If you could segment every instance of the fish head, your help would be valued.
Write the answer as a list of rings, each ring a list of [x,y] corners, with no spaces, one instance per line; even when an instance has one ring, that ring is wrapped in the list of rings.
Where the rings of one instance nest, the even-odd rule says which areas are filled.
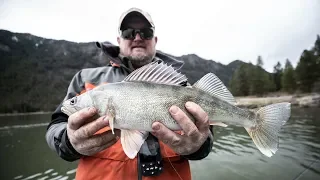
[[[61,111],[69,116],[76,112],[81,110],[82,109],[90,107],[93,107],[94,105],[92,98],[91,98],[89,93],[83,93],[83,94],[76,96],[66,100],[62,103]]]

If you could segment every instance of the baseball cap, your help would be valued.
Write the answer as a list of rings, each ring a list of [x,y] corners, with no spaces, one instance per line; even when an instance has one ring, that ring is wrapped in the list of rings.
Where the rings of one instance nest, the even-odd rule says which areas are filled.
[[[145,11],[141,10],[143,9],[135,8],[131,8],[129,9],[123,13],[122,14],[120,17],[119,22],[118,30],[119,34],[122,28],[123,23],[128,16],[131,15],[136,15],[144,17],[145,19],[149,24],[152,28],[155,28],[154,22],[153,21],[150,15],[150,14]]]

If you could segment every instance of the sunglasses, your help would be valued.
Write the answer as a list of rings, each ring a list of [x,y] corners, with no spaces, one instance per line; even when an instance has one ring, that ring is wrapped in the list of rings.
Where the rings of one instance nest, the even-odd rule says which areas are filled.
[[[151,28],[135,29],[129,28],[124,30],[123,30],[121,34],[121,37],[125,39],[132,40],[134,39],[137,33],[139,33],[140,37],[143,39],[148,40],[153,38],[154,34],[154,30]]]

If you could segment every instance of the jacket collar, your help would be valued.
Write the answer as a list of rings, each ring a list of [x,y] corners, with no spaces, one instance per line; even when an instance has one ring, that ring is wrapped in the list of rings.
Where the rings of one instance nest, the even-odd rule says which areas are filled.
[[[96,46],[106,55],[108,60],[109,66],[118,67],[123,67],[131,71],[133,71],[134,70],[131,63],[128,58],[119,55],[120,50],[119,47],[109,42],[96,42]],[[169,65],[170,65],[177,70],[181,69],[185,62],[178,60],[172,56],[157,50],[156,53],[155,57],[153,61],[161,61]]]

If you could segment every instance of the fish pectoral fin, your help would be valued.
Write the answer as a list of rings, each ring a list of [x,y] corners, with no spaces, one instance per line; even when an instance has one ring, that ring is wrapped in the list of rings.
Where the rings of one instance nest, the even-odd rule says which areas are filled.
[[[194,84],[193,87],[204,91],[220,99],[229,103],[230,104],[234,105],[236,104],[236,100],[228,89],[223,83],[216,75],[212,73],[209,73],[205,75]]]
[[[108,119],[110,128],[111,129],[113,134],[114,134],[114,117],[116,117],[112,114],[108,112],[107,113],[106,119],[107,118]]]
[[[107,108],[106,113],[106,117],[107,117],[109,121],[109,125],[111,129],[113,134],[114,134],[114,120],[116,115],[114,114],[116,114],[114,105],[113,104],[113,99],[110,97],[108,100]]]
[[[121,133],[121,142],[123,149],[125,153],[130,159],[134,159],[139,151],[144,142],[148,136],[149,133],[145,131],[131,130],[123,130],[122,128]]]
[[[220,122],[210,122],[210,125],[219,126],[223,127],[227,127],[228,125],[224,123]]]

